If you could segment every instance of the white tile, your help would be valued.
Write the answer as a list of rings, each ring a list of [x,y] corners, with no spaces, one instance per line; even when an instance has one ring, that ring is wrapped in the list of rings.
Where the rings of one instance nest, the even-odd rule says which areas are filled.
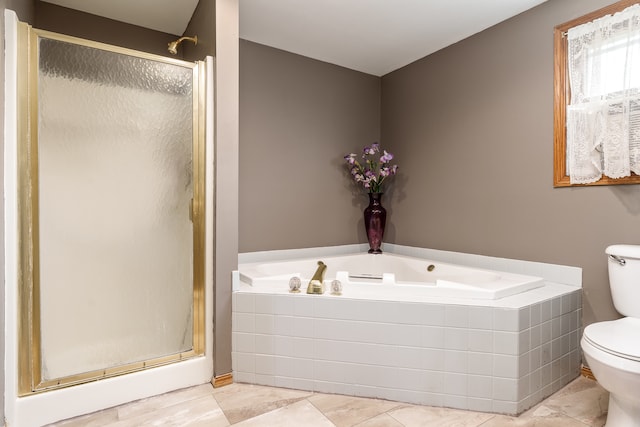
[[[465,328],[452,328],[446,327],[445,330],[444,348],[451,350],[467,350],[469,346],[468,337],[468,330]]]
[[[232,355],[232,362],[234,371],[249,373],[255,373],[255,353],[245,353],[233,352]],[[236,379],[236,372],[234,372],[234,379]]]
[[[355,320],[357,316],[364,315],[363,311],[360,307],[360,301],[343,299],[321,298],[314,298],[314,316],[317,318],[336,319],[345,320]]]
[[[530,367],[530,371],[532,372],[538,370],[541,366],[541,348],[537,347],[532,349],[529,353]]]
[[[527,329],[520,332],[519,331],[518,338],[518,354],[522,354],[528,352],[530,349],[530,331],[531,330]]]
[[[274,317],[273,330],[273,334],[276,335],[292,336],[293,330],[293,326],[297,321],[298,319],[292,316],[286,316],[278,315]]]
[[[431,406],[436,407],[442,407],[444,404],[443,394],[439,393],[424,393],[423,395],[423,399],[421,403],[423,405]]]
[[[545,322],[551,320],[551,316],[552,306],[551,300],[547,300],[540,303],[540,320],[541,322]]]
[[[390,381],[389,382],[389,386],[395,389],[416,390],[420,390],[425,382],[425,371],[405,368],[389,369],[385,368],[388,373]]]
[[[494,354],[514,355],[518,354],[519,334],[516,332],[508,332],[494,331],[493,336],[493,350]]]
[[[468,398],[465,396],[453,395],[443,394],[443,404],[445,407],[454,408],[465,410],[468,408]]]
[[[441,304],[424,304],[423,320],[423,324],[427,326],[443,326],[445,322],[445,305]]]
[[[493,403],[492,399],[486,399],[480,398],[468,397],[467,400],[468,407],[467,409],[471,411],[480,412],[491,412],[493,407]]]
[[[468,347],[469,351],[480,352],[493,352],[493,332],[488,330],[469,330],[468,341]]]
[[[424,371],[423,383],[420,389],[422,391],[435,394],[440,394],[444,392],[445,376],[446,374],[443,372],[429,371]]]
[[[548,364],[551,363],[552,359],[552,355],[551,342],[543,343],[540,347],[540,362],[543,367]]]
[[[445,326],[451,327],[455,327],[464,328],[468,327],[469,317],[468,307],[459,305],[445,305]]]
[[[325,361],[337,361],[340,354],[345,352],[351,344],[345,341],[338,341],[322,339],[316,339],[314,345],[314,355],[315,359]],[[317,377],[315,378],[320,380],[323,378]],[[342,362],[344,360],[339,360]]]
[[[424,324],[425,320],[425,305],[422,303],[405,303],[400,306],[398,303],[398,310],[396,310],[394,321],[396,323],[408,324],[413,325],[420,325]]]
[[[275,336],[273,343],[274,354],[280,356],[292,356],[293,352],[293,338],[288,336]]]
[[[540,382],[542,383],[542,387],[543,389],[548,386],[551,385],[553,379],[551,375],[551,363],[544,365],[540,369]]]
[[[514,356],[502,355],[497,354],[493,356],[493,376],[497,378],[497,377],[506,378],[512,378],[514,379],[518,377],[519,370],[518,361],[518,357]]]
[[[272,300],[273,306],[273,314],[279,315],[292,316],[294,312],[294,301],[300,298],[298,295],[294,296],[295,295],[284,294],[286,295],[280,295],[274,296]]]
[[[489,376],[468,375],[468,396],[478,398],[492,399],[492,393],[493,379]]]
[[[540,341],[541,345],[547,343],[549,343],[552,339],[552,321],[550,320],[545,322],[540,325]]]
[[[424,347],[442,349],[440,348],[444,348],[444,344],[445,328],[440,326],[422,326],[422,346]]]
[[[506,401],[514,401],[514,402],[518,400],[518,381],[514,379],[502,378],[493,378],[493,399],[497,400]]]
[[[255,332],[255,315],[252,313],[247,313],[237,312],[233,314],[233,331],[238,332],[251,333]]]
[[[477,329],[492,330],[493,328],[493,308],[489,307],[476,307],[472,306],[468,308],[468,328],[479,330]]]
[[[423,365],[424,369],[428,370],[437,371],[444,371],[445,367],[444,361],[445,359],[445,350],[439,349],[423,349],[422,353],[423,355]]]
[[[314,360],[313,368],[314,372],[314,380],[317,382],[344,382],[349,374],[350,369],[353,369],[352,365],[339,362],[326,361],[322,360]]]
[[[467,373],[468,367],[468,353],[465,351],[461,351],[445,350],[445,372],[460,373]]]
[[[530,353],[526,352],[528,353],[523,354],[518,357],[518,378],[522,378],[527,375],[531,372],[530,367]]]
[[[276,387],[286,388],[300,390],[308,390],[312,391],[314,387],[314,381],[309,379],[296,378],[284,377],[280,377],[276,376],[274,379],[274,383]]]
[[[254,330],[256,333],[267,334],[274,334],[274,316],[270,314],[256,314],[254,318]]]
[[[542,387],[541,378],[541,370],[538,369],[531,372],[530,377],[529,384],[530,388],[529,392],[532,396],[533,395],[540,391]]]
[[[314,361],[309,359],[287,358],[282,357],[277,362],[277,372],[287,372],[291,374],[289,376],[296,378],[305,380],[311,383],[314,378]]]
[[[250,293],[243,293],[237,292],[233,294],[235,302],[235,312],[254,313],[255,311],[254,294]]]
[[[554,318],[559,317],[562,313],[562,298],[561,296],[559,297],[553,298],[551,302],[551,314],[552,318]]]
[[[266,375],[264,374],[260,374],[256,373],[255,375],[254,373],[254,379],[255,377],[254,383],[258,385],[270,386],[271,387],[275,386],[275,376],[271,374]]]
[[[294,316],[293,319],[295,319],[291,327],[291,336],[299,338],[313,338],[315,335],[315,325],[316,319],[308,317],[300,317]]]
[[[522,331],[529,328],[530,326],[530,319],[531,315],[530,312],[530,308],[531,307],[527,306],[519,309],[518,320],[518,331]]]
[[[463,374],[451,373],[445,373],[444,378],[444,394],[450,395],[467,396],[468,388],[467,375]]]
[[[575,326],[575,312],[571,312],[564,314],[560,317],[561,321],[561,326],[560,330],[561,330],[560,334],[563,335],[570,333],[572,330],[572,326]]]
[[[238,332],[233,334],[234,338],[234,351],[238,352],[251,353],[255,352],[255,345],[254,334],[246,333],[240,333]]]
[[[530,306],[530,326],[533,327],[540,324],[541,320],[541,307],[542,303],[537,303]]]
[[[499,331],[510,331],[517,332],[519,329],[519,310],[513,309],[496,309],[493,311],[494,315],[494,321],[493,319],[494,330]]]
[[[315,345],[315,340],[310,338],[297,338],[293,337],[293,352],[291,356],[301,358],[312,359],[315,357],[315,353],[314,349]]]
[[[271,355],[255,354],[255,373],[264,376],[271,376],[275,375],[275,356]]]
[[[468,352],[468,373],[478,375],[488,376],[492,375],[493,371],[493,359],[494,355],[490,353],[484,353]]]
[[[380,337],[382,338],[381,342],[395,345],[410,346],[420,346],[422,342],[422,327],[415,325],[384,324],[383,324],[378,325]]]
[[[234,371],[233,376],[234,382],[240,383],[244,383],[255,384],[256,382],[255,377],[255,373],[251,372]]]
[[[513,401],[509,401],[493,400],[492,402],[493,412],[503,414],[508,414],[513,415],[518,412],[518,407],[517,402]]]
[[[538,325],[534,326],[529,330],[530,342],[530,349],[533,349],[537,347],[541,344],[541,338],[540,331],[541,327],[538,323]]]
[[[272,355],[276,353],[274,353],[274,336],[270,335],[256,334],[255,337],[255,353]]]
[[[424,348],[413,347],[400,346],[396,347],[390,347],[396,351],[391,353],[392,349],[388,354],[393,354],[391,358],[386,360],[386,364],[389,365],[403,368],[418,369],[423,369],[425,365],[424,352]]]
[[[314,317],[314,306],[315,302],[313,297],[304,295],[300,298],[295,298],[293,301],[293,315],[299,317]]]
[[[255,303],[255,313],[268,314],[273,314],[273,308],[274,304],[273,301],[274,295],[264,294],[254,294]]]
[[[559,338],[562,334],[561,322],[561,318],[559,317],[554,317],[551,321],[551,340]]]

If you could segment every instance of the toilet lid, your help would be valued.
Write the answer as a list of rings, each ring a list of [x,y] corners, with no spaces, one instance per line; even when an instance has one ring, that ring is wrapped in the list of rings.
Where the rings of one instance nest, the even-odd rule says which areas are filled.
[[[640,361],[640,319],[630,318],[623,318],[618,320],[593,323],[586,327],[584,331],[584,337],[595,346],[609,353],[628,359],[636,361]]]

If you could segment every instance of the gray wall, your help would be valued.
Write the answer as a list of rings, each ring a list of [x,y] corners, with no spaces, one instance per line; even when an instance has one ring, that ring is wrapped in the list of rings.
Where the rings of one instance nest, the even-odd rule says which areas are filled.
[[[585,324],[619,317],[611,302],[604,248],[613,243],[640,243],[640,185],[553,189],[553,27],[612,3],[608,0],[550,0],[544,4],[387,75],[380,79],[241,40],[240,191],[240,252],[346,244],[366,242],[361,219],[366,197],[352,187],[344,172],[342,155],[380,137],[383,146],[395,154],[400,169],[382,202],[389,212],[385,241],[399,244],[583,267]],[[381,82],[381,101],[378,105],[377,81]],[[380,122],[375,122],[380,105]]]
[[[171,57],[175,57],[167,51],[168,43],[177,39],[175,35],[164,33],[78,11],[37,0],[35,11],[35,23],[32,25],[36,28],[96,41],[146,52]],[[179,48],[178,57],[183,53]]]
[[[580,188],[552,188],[553,148],[553,27],[611,3],[603,0],[551,0],[538,7],[388,75],[382,77],[382,139],[392,147],[402,168],[392,203],[394,231],[387,239],[399,244],[577,266],[583,268],[585,323],[619,317],[613,307],[608,284],[605,247],[613,243],[640,243],[640,187],[636,185]]]
[[[240,150],[239,252],[348,244],[365,239],[361,216],[366,197],[350,185],[343,157],[347,153],[379,139],[380,107],[380,78],[247,41],[240,40]]]

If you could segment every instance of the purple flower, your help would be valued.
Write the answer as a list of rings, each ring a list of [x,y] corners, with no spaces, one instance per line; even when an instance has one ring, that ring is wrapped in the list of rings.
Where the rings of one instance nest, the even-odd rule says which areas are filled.
[[[384,151],[384,155],[380,157],[380,162],[383,163],[387,163],[391,161],[394,157],[393,154],[389,153],[385,150]]]
[[[383,192],[382,183],[388,177],[396,174],[398,166],[388,164],[394,159],[394,155],[385,150],[381,150],[379,142],[375,142],[368,146],[363,147],[362,161],[358,162],[356,154],[351,153],[344,156],[345,161],[349,166],[349,170],[355,182],[362,185],[368,192],[375,193]],[[378,155],[382,152],[382,156]]]

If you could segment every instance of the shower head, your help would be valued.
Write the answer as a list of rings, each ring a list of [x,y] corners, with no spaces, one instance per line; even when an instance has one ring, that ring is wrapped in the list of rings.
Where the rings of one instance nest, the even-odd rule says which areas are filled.
[[[178,46],[182,41],[187,40],[191,41],[195,44],[197,45],[197,36],[192,37],[188,37],[184,36],[175,41],[169,43],[168,46],[168,51],[172,54],[177,54],[177,48]]]

